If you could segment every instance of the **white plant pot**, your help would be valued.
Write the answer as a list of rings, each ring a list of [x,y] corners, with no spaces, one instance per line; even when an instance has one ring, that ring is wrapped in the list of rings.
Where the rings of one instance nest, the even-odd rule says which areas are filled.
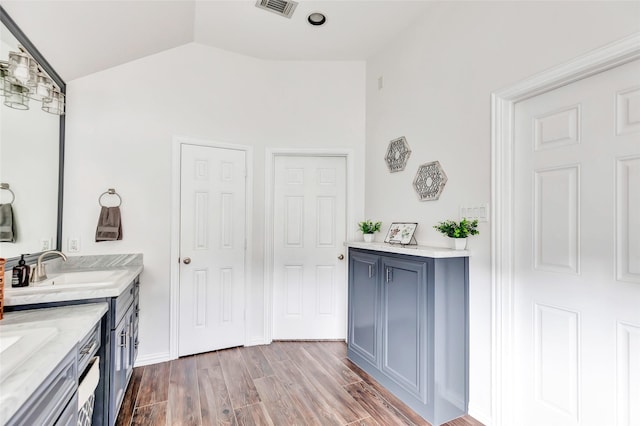
[[[453,241],[452,245],[455,250],[465,250],[466,248],[467,242],[467,238],[451,238]]]
[[[365,242],[370,243],[374,241],[374,234],[363,234]]]

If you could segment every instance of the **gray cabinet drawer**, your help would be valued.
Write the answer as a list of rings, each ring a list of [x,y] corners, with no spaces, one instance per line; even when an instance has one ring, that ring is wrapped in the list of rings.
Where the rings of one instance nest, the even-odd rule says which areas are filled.
[[[55,424],[57,426],[78,426],[78,398],[77,391],[67,405],[63,412],[58,419]]]
[[[87,334],[83,340],[79,343],[78,350],[78,371],[81,372],[85,371],[87,365],[91,359],[97,352],[101,344],[100,327],[100,321],[94,327],[91,332]]]
[[[77,386],[77,374],[76,349],[75,347],[54,370],[33,395],[28,402],[24,404],[16,414],[8,423],[8,425],[22,425],[26,426],[41,425],[54,425],[67,406],[75,391]]]
[[[112,305],[113,315],[111,316],[112,320],[110,327],[113,331],[121,321],[128,309],[131,304],[134,300],[136,289],[135,279],[121,295],[111,301]]]

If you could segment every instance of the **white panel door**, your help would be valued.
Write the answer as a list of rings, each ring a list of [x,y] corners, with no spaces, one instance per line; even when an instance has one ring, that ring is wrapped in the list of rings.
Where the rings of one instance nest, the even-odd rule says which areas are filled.
[[[522,425],[640,425],[640,62],[636,61],[516,104],[515,122],[516,140],[515,154],[514,361],[515,419]]]
[[[181,259],[180,277],[179,356],[210,351],[244,344],[244,318],[246,182],[245,151],[184,144],[181,148],[181,229],[180,255]]]
[[[290,156],[276,156],[274,170],[274,203],[273,326],[273,339],[343,339],[346,335],[346,290],[344,249],[343,245],[346,234],[346,161],[344,157]]]

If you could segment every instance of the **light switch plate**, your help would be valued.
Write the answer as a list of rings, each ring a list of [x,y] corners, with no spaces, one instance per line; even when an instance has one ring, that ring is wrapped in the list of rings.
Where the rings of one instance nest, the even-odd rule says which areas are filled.
[[[460,218],[466,218],[470,220],[478,220],[478,222],[488,222],[489,214],[489,203],[482,203],[484,204],[470,205],[464,205],[460,206],[459,210],[459,214]]]

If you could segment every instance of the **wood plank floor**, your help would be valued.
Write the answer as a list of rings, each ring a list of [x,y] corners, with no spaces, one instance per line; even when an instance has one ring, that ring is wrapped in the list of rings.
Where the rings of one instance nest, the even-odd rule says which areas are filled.
[[[346,358],[346,345],[342,342],[275,342],[270,345],[236,348],[185,357],[169,362],[135,368],[116,425],[192,425],[196,426],[219,425],[346,425],[350,426],[413,425],[430,425]],[[483,426],[468,415],[448,422],[446,426]]]

